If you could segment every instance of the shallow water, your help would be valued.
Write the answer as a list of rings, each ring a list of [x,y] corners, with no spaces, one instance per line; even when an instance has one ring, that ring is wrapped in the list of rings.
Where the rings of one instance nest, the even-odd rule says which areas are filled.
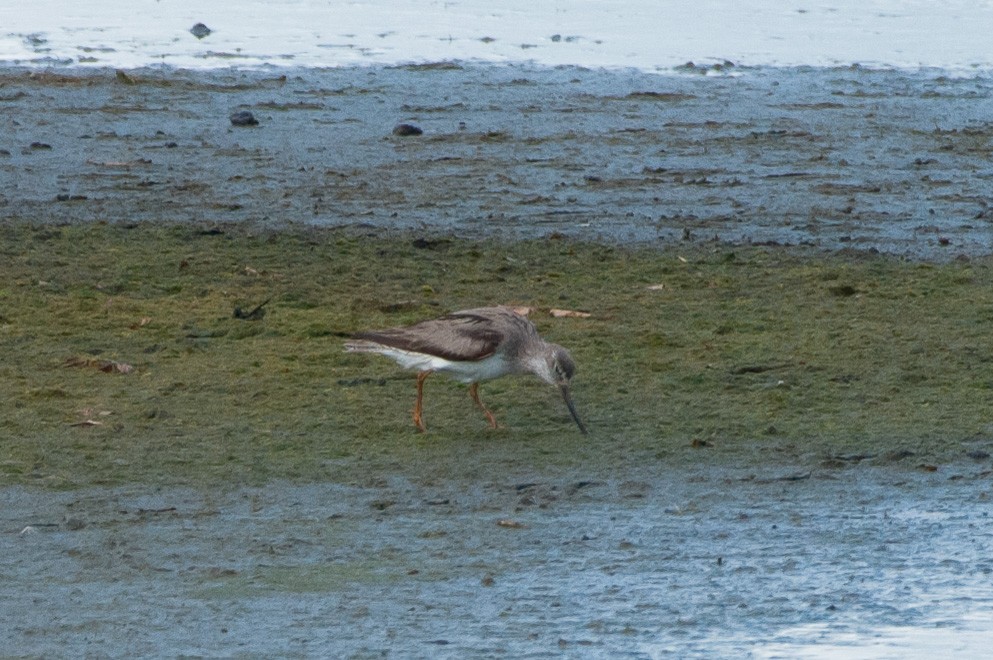
[[[763,473],[712,467],[601,478],[597,473],[543,478],[539,471],[512,481],[423,482],[402,473],[362,487],[324,484],[206,492],[177,489],[91,489],[67,494],[13,488],[3,491],[0,573],[7,584],[0,646],[13,655],[111,654],[146,655],[338,655],[344,657],[545,657],[550,655],[636,657],[922,657],[937,648],[964,658],[987,653],[993,597],[993,533],[989,524],[990,474],[971,465],[928,473],[862,467],[797,474],[784,467]]]
[[[991,68],[988,34],[993,26],[993,6],[967,0],[828,0],[783,0],[773,3],[762,0],[670,0],[663,5],[653,1],[535,3],[524,0],[439,2],[435,0],[360,0],[332,3],[321,0],[239,0],[140,2],[140,12],[121,12],[118,0],[95,0],[68,8],[61,0],[37,0],[5,7],[0,43],[0,63],[121,67],[129,68],[159,64],[198,69],[273,66],[319,67],[440,61],[535,62],[548,66],[559,65],[666,70],[689,61],[732,61],[753,65],[845,66],[856,62],[876,67],[939,67],[966,74]],[[213,31],[195,38],[190,28],[201,21]]]

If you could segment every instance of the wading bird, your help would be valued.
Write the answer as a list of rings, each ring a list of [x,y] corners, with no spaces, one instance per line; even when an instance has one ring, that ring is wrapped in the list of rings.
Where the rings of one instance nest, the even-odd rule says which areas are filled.
[[[379,353],[391,358],[404,368],[418,371],[416,400],[412,419],[420,431],[427,430],[423,418],[423,385],[428,376],[437,371],[469,385],[469,395],[487,418],[492,429],[498,427],[493,413],[481,402],[478,391],[479,382],[507,375],[531,373],[547,383],[559,388],[570,413],[582,433],[588,432],[578,415],[570,394],[570,382],[576,370],[576,365],[565,348],[542,339],[531,321],[507,307],[485,307],[455,312],[442,317],[407,326],[359,333],[345,345],[347,351]]]

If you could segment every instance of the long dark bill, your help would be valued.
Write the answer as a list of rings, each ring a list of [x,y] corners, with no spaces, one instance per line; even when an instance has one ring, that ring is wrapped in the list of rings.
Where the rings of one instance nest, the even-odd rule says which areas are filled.
[[[589,432],[579,417],[572,399],[567,385],[559,385],[565,402],[572,417],[579,428],[582,434],[587,435]]]

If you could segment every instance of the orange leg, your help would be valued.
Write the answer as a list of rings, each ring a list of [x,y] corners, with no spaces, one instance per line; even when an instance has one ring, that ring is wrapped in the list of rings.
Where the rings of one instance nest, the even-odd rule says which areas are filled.
[[[494,416],[490,410],[482,403],[478,393],[478,383],[472,383],[469,387],[469,392],[471,397],[475,403],[482,411],[488,419],[491,428],[496,429],[498,425]]]
[[[413,412],[413,420],[418,430],[422,432],[426,432],[426,426],[424,423],[422,415],[423,387],[424,382],[432,372],[431,370],[419,372],[417,378],[417,393],[414,411]]]

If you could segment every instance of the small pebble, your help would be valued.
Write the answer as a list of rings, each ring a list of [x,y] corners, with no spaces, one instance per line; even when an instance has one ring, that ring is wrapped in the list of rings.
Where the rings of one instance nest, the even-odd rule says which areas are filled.
[[[244,110],[233,113],[229,118],[233,126],[255,126],[259,124],[258,120],[254,116],[250,111]]]
[[[402,123],[394,126],[392,133],[398,136],[418,136],[423,134],[423,130],[415,125],[406,123]]]
[[[212,33],[212,30],[202,23],[197,23],[188,31],[198,39],[202,39]]]

